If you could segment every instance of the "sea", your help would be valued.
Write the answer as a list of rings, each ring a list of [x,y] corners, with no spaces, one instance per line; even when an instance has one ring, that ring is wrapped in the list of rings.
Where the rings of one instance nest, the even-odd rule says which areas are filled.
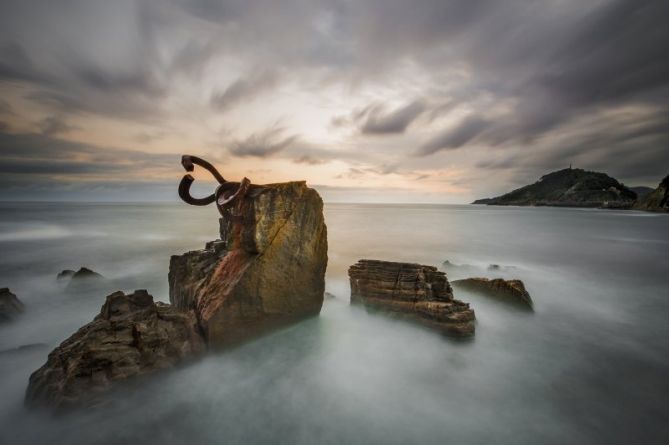
[[[147,289],[157,300],[168,302],[168,268],[170,256],[201,248],[217,236],[218,216],[214,207],[198,208],[180,204],[0,203],[0,287],[9,287],[27,307],[16,321],[0,325],[0,444],[12,444],[590,444],[669,444],[669,215],[613,210],[445,205],[325,204],[329,246],[326,290],[335,296],[326,300],[320,315],[225,352],[217,353],[137,383],[119,386],[100,407],[57,415],[26,409],[23,402],[29,375],[44,363],[50,351],[98,313],[106,295],[117,290]],[[463,342],[419,326],[349,305],[348,267],[363,258],[422,263],[443,269],[450,280],[476,276],[522,279],[534,302],[534,312],[523,311],[490,297],[456,289],[455,297],[471,304],[477,318],[475,338]],[[86,266],[108,278],[95,289],[73,294],[56,277],[59,271]]]

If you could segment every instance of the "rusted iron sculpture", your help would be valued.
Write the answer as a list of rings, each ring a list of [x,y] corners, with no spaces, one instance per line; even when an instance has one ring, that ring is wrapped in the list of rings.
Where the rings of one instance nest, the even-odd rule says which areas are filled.
[[[189,204],[197,206],[205,206],[214,202],[223,217],[235,217],[233,210],[235,203],[241,200],[247,192],[251,184],[249,179],[245,177],[241,182],[227,182],[212,164],[198,157],[189,155],[183,155],[181,163],[186,171],[193,172],[195,165],[199,165],[209,171],[219,183],[219,185],[213,194],[202,198],[193,197],[190,193],[190,188],[194,180],[193,176],[189,174],[184,175],[179,185],[178,192],[181,199]]]

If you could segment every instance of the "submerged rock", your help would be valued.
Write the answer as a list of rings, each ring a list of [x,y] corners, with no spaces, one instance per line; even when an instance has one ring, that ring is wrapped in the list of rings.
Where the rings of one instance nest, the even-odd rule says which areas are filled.
[[[193,316],[162,303],[154,303],[153,298],[146,290],[139,290],[127,295],[122,292],[116,292],[108,296],[98,315],[92,321],[81,328],[50,353],[46,363],[31,375],[26,394],[26,404],[30,406],[47,406],[53,408],[65,408],[83,405],[93,405],[99,401],[99,396],[119,381],[173,367],[188,358],[204,350],[205,346]]]
[[[75,270],[66,269],[57,274],[57,280],[59,281],[70,280],[75,274]]]
[[[465,269],[477,269],[478,267],[474,265],[470,264],[460,264],[452,262],[450,260],[446,260],[442,262],[442,267],[446,269],[452,270]]]
[[[419,321],[446,334],[458,336],[472,336],[475,330],[475,314],[468,304],[454,299],[452,291],[445,274],[434,267],[417,264],[362,259],[349,268],[351,291],[351,302]]]
[[[85,267],[81,267],[80,269],[72,274],[70,283],[76,282],[80,282],[92,280],[99,280],[104,279],[104,276],[92,270]]]
[[[449,260],[446,260],[442,262],[442,266],[446,268],[452,268],[469,267],[473,267],[473,266],[466,264],[458,264],[454,263]]]
[[[82,266],[78,271],[74,272],[70,270],[65,270],[58,274],[57,279],[61,281],[67,280],[69,275],[69,281],[66,288],[69,290],[79,291],[86,290],[93,290],[98,284],[106,282],[106,280],[104,276],[92,270]]]
[[[70,269],[66,269],[57,274],[57,280],[76,280],[76,281],[92,279],[105,279],[102,275],[86,267],[80,267],[80,269],[76,271]]]
[[[489,279],[487,278],[476,277],[453,281],[452,284],[457,287],[483,293],[491,296],[508,299],[525,307],[533,309],[533,302],[529,294],[526,290],[522,281],[520,280]]]
[[[24,306],[17,296],[10,291],[9,288],[0,288],[0,322],[11,321],[24,311]]]
[[[251,187],[244,197],[235,204],[230,217],[220,219],[221,241],[208,243],[205,249],[171,257],[169,273],[170,301],[178,309],[195,312],[200,327],[210,347],[228,346],[259,335],[276,327],[319,313],[323,304],[325,283],[324,278],[327,262],[327,233],[324,221],[322,200],[316,191],[306,186],[305,182],[290,182]]]

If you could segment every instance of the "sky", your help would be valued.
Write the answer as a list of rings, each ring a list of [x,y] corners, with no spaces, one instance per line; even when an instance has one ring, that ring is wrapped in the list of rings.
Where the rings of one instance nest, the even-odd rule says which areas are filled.
[[[655,186],[669,171],[669,2],[665,0],[199,0],[0,0],[0,200],[175,201],[177,185],[184,172],[179,162],[182,154],[198,155],[214,163],[225,178],[236,182],[246,176],[255,184],[304,179],[329,202],[463,203],[500,194],[536,180],[545,173],[570,166],[605,172],[630,186]],[[208,194],[215,187],[207,173],[196,173],[197,190]]]

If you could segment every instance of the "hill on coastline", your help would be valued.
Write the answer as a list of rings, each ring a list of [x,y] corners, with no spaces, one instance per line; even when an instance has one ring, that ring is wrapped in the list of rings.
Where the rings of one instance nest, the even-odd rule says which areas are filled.
[[[472,204],[505,205],[532,206],[596,207],[615,208],[631,208],[637,198],[636,193],[613,178],[604,173],[568,168],[544,175],[538,181],[497,197],[477,200]]]
[[[644,196],[639,198],[639,201],[634,205],[634,209],[652,211],[669,211],[669,175],[667,175],[661,182],[655,190]]]
[[[649,194],[656,190],[655,189],[651,187],[643,186],[638,186],[634,187],[628,187],[637,194],[637,200],[639,201],[646,197]]]

